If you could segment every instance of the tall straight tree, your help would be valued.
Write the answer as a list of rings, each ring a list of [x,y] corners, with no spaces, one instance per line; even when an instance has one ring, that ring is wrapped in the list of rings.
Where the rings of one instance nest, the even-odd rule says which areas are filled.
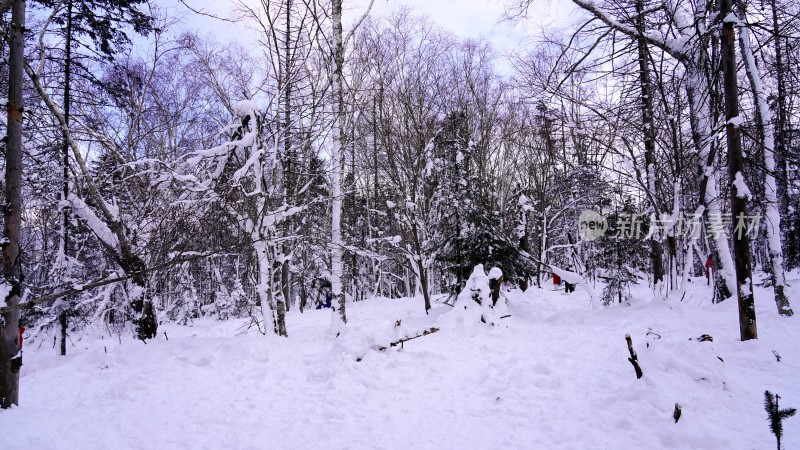
[[[653,117],[653,97],[651,91],[651,83],[648,65],[648,50],[646,40],[642,37],[645,28],[643,0],[637,0],[636,5],[638,30],[640,34],[637,38],[638,55],[642,110],[642,119],[644,135],[646,174],[646,188],[654,210],[654,218],[660,213],[657,200],[658,194],[656,187],[656,136]],[[653,277],[653,286],[657,289],[664,277],[662,250],[658,237],[654,234],[650,239],[651,256]]]
[[[738,98],[735,25],[739,21],[732,9],[732,0],[721,0],[720,16],[723,21],[721,40],[721,60],[723,71],[723,81],[725,104],[729,178],[733,185],[731,191],[731,211],[734,222],[746,220],[749,191],[744,183],[743,170],[744,166],[742,152]],[[750,246],[747,233],[733,233],[733,249],[736,273],[736,292],[739,308],[740,334],[741,340],[757,339],[757,330],[752,281]]]
[[[331,188],[332,204],[331,245],[331,286],[332,294],[338,303],[339,316],[342,323],[346,324],[347,320],[346,315],[345,298],[342,288],[343,262],[343,246],[341,226],[342,203],[343,199],[342,190],[343,153],[344,153],[342,128],[344,120],[343,74],[344,58],[344,45],[342,33],[342,0],[332,0],[332,9],[334,48],[333,96],[334,100],[333,145],[331,157],[332,171],[332,184]]]
[[[332,135],[333,143],[331,153],[332,177],[331,196],[332,200],[331,231],[331,290],[338,303],[338,316],[342,323],[346,324],[347,320],[346,314],[345,297],[342,287],[343,263],[343,243],[341,227],[342,204],[343,200],[342,187],[342,178],[344,158],[344,138],[343,130],[345,115],[345,107],[343,85],[344,58],[345,46],[366,17],[375,1],[371,0],[364,13],[347,36],[343,38],[342,13],[342,0],[332,0],[333,40],[333,53],[334,67],[332,85],[334,111]]]
[[[69,153],[68,132],[70,124],[71,100],[72,48],[73,44],[72,39],[73,35],[72,31],[73,25],[72,18],[73,0],[67,0],[66,24],[65,33],[64,87],[62,108],[64,113],[65,125],[62,131],[62,189],[60,201],[61,207],[61,239],[56,266],[56,270],[63,271],[67,266],[67,259],[69,252],[69,209],[67,200],[69,196]],[[66,356],[66,340],[69,316],[71,305],[67,302],[57,302],[62,307],[58,317],[61,328],[61,355]],[[59,275],[63,278],[68,275],[63,272]]]
[[[25,0],[15,0],[13,4],[10,37],[9,76],[9,85],[7,109],[7,131],[5,188],[3,257],[3,280],[0,280],[0,305],[14,306],[18,304],[21,291],[20,242],[21,238],[22,190],[22,97],[25,12]],[[19,371],[21,363],[19,325],[19,310],[14,310],[2,314],[0,318],[0,408],[8,408],[19,403]]]
[[[786,73],[789,72],[784,62],[784,56],[784,44],[789,38],[781,33],[781,22],[778,9],[777,0],[771,0],[772,38],[774,49],[774,59],[777,89],[776,106],[776,126],[775,146],[776,194],[779,204],[780,215],[782,219],[787,217],[789,202],[787,184],[786,158],[787,150],[787,127],[788,123],[787,110],[787,90]]]

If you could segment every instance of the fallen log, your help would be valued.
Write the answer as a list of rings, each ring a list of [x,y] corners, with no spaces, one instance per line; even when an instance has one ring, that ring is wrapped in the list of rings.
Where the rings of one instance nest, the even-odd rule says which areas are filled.
[[[410,337],[404,338],[389,344],[390,347],[395,347],[399,344],[403,349],[403,343],[415,339],[432,334],[439,331],[439,328],[433,327],[425,330],[420,334]],[[388,347],[380,347],[379,350],[384,352]]]

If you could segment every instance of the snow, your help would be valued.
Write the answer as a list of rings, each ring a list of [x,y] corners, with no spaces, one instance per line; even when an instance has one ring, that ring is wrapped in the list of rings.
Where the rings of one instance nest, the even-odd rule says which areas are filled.
[[[723,23],[732,23],[735,25],[740,25],[742,24],[740,20],[736,15],[735,13],[731,12],[723,19]]]
[[[737,128],[740,128],[741,126],[744,122],[744,118],[740,116],[736,116],[728,120],[726,123],[732,125]]]
[[[473,272],[467,281],[464,288],[458,295],[452,310],[435,322],[437,326],[448,329],[461,330],[474,330],[477,325],[483,323],[492,324],[497,323],[499,319],[491,307],[489,278],[484,271],[483,265],[475,265]]]
[[[290,339],[243,334],[247,320],[198,320],[190,327],[162,323],[159,338],[144,344],[126,335],[121,340],[93,331],[68,346],[68,356],[58,357],[48,334],[27,342],[21,376],[21,406],[0,411],[0,427],[1,449],[56,448],[188,448],[477,449],[626,449],[763,449],[776,447],[763,408],[764,390],[780,394],[783,407],[800,407],[800,357],[798,317],[780,318],[772,303],[770,290],[755,285],[759,340],[739,342],[736,301],[710,304],[711,290],[700,277],[689,284],[683,303],[676,298],[654,301],[647,285],[635,286],[631,294],[643,300],[632,306],[591,310],[584,292],[569,294],[533,288],[508,293],[508,315],[495,326],[477,323],[462,329],[444,326],[453,309],[439,303],[426,317],[421,298],[395,300],[376,299],[348,304],[348,324],[337,339],[326,333],[330,311],[287,312]],[[800,418],[794,417],[784,421],[784,448],[800,448]],[[382,351],[375,347],[426,328],[433,322],[443,327],[437,332]],[[628,358],[624,334],[630,334],[645,376],[637,380]],[[677,424],[671,416],[676,402],[682,406],[682,416]],[[696,340],[702,333],[713,336],[711,343]],[[794,272],[789,284],[800,286],[800,278]],[[791,300],[800,301],[795,289]]]
[[[489,271],[488,278],[493,280],[502,278],[503,275],[502,270],[496,267],[494,267]]]
[[[111,230],[105,222],[100,220],[89,206],[81,199],[71,192],[67,198],[72,208],[72,212],[78,217],[84,220],[93,232],[104,244],[113,249],[118,248],[119,244],[117,237]]]
[[[247,115],[254,115],[258,111],[258,107],[253,101],[247,100],[241,100],[234,105],[234,111],[237,117],[243,117]]]
[[[553,265],[549,265],[550,269],[563,280],[572,284],[579,284],[584,282],[584,281],[580,274],[560,268]]]
[[[737,197],[742,198],[751,199],[751,192],[748,187],[745,181],[741,172],[736,172],[733,184],[736,189],[736,193]]]
[[[11,292],[12,286],[3,279],[0,279],[0,308],[7,306],[6,300]]]

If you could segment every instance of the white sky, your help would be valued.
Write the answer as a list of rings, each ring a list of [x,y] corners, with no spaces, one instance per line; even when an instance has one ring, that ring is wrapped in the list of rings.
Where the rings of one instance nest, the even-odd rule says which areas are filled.
[[[462,38],[482,38],[491,42],[497,52],[501,54],[512,51],[546,25],[562,26],[567,24],[575,10],[570,0],[535,0],[525,25],[502,20],[507,0],[375,0],[371,15],[385,15],[402,6],[408,6],[414,13],[426,15],[441,26]],[[157,0],[160,5],[175,12],[186,14],[185,28],[193,28],[216,35],[219,40],[238,40],[247,46],[255,40],[247,34],[252,33],[241,25],[233,25],[197,15],[191,12],[177,0]],[[183,0],[193,8],[222,16],[230,15],[232,0]],[[351,23],[361,16],[370,0],[344,0],[344,23]]]
[[[416,13],[426,15],[445,28],[462,38],[482,38],[491,42],[497,52],[501,54],[513,50],[522,44],[543,25],[557,25],[566,24],[570,18],[568,13],[574,9],[570,0],[533,0],[534,5],[530,10],[529,18],[524,25],[503,19],[507,3],[515,0],[375,0],[371,14],[378,15],[386,14],[401,6],[406,6]],[[361,11],[368,4],[370,0],[351,0],[350,3],[363,5]]]

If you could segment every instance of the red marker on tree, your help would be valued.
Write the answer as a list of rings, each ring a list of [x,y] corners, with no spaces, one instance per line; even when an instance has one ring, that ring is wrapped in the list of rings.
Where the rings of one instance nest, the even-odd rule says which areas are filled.
[[[25,332],[25,328],[21,326],[19,326],[19,335],[20,333],[19,340],[19,347],[21,351],[23,347],[23,333]]]

